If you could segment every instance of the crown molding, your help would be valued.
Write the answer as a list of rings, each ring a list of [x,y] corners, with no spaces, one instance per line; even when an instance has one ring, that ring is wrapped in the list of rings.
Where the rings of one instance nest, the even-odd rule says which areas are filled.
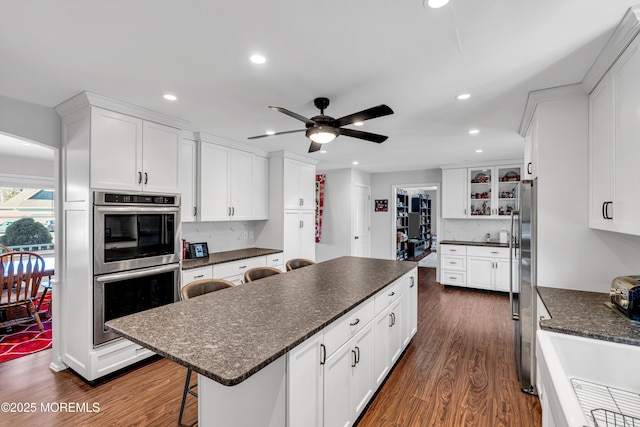
[[[190,129],[190,122],[161,113],[100,95],[85,91],[54,107],[54,109],[61,117],[65,117],[83,108],[93,106],[125,114],[145,120],[161,124],[180,129]]]
[[[287,151],[282,150],[280,151],[269,152],[269,157],[274,158],[287,158],[300,161],[311,164],[315,165],[319,163],[319,160],[294,153]]]
[[[479,162],[467,162],[459,164],[448,164],[440,165],[440,169],[456,169],[465,168],[488,167],[497,166],[520,165],[523,163],[523,159],[521,157],[520,159],[500,160],[487,161]]]
[[[640,5],[636,5],[629,8],[600,53],[588,71],[583,79],[583,84],[587,93],[590,93],[601,80],[622,53],[640,32]]]
[[[576,83],[574,84],[556,87],[529,92],[524,112],[521,121],[518,132],[523,137],[525,137],[530,124],[535,114],[537,106],[541,103],[575,96],[579,96],[587,94],[582,83]]]
[[[268,152],[247,144],[242,143],[229,139],[215,135],[205,133],[201,132],[194,132],[193,134],[198,142],[205,142],[223,146],[234,149],[249,152],[258,156],[265,157],[269,156]]]

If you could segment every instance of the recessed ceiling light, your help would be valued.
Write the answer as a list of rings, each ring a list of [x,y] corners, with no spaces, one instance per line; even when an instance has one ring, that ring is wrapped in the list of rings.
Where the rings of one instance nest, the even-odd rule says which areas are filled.
[[[423,4],[425,4],[432,8],[439,8],[446,5],[449,1],[450,0],[423,0]]]
[[[269,130],[268,130],[264,133],[267,135],[274,135],[275,133],[275,131]]]
[[[325,154],[327,153],[327,150],[320,150],[320,153]]]
[[[363,126],[364,123],[360,121],[361,122],[354,122],[353,125],[356,126]]]
[[[164,94],[163,97],[165,100],[172,101],[176,101],[177,99],[177,97],[175,95],[171,94]]]
[[[474,135],[479,133],[479,130],[477,129],[470,129],[469,132],[469,134]]]
[[[457,96],[456,97],[457,100],[466,100],[470,98],[471,96],[472,95],[468,93],[464,93]]]
[[[476,149],[475,152],[478,153],[482,153],[483,151],[483,149]]]
[[[255,54],[250,56],[250,60],[252,63],[259,64],[263,64],[266,62],[266,58],[262,55],[258,54]]]
[[[352,163],[353,165],[357,165],[360,163],[357,161],[353,161]]]

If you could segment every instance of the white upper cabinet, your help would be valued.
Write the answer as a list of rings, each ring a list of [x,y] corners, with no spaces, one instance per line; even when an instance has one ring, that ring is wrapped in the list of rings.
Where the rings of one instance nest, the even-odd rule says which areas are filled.
[[[199,183],[198,187],[199,197],[199,219],[202,221],[213,221],[228,220],[230,216],[229,197],[229,148],[205,142],[200,142],[199,169]]]
[[[481,166],[468,168],[442,169],[442,191],[443,208],[442,212],[443,218],[505,218],[514,210],[519,208],[518,187],[521,177],[521,165],[505,165],[503,166]]]
[[[180,162],[180,182],[181,204],[181,222],[192,222],[196,221],[197,208],[196,199],[197,201],[196,184],[197,162],[197,144],[195,140],[183,139],[181,147]]]
[[[231,209],[231,214],[230,219],[235,220],[246,220],[253,219],[253,172],[253,161],[254,157],[252,153],[238,150],[230,150],[229,161],[229,205]]]
[[[442,218],[467,218],[467,168],[460,168],[458,169],[443,169],[442,174]]]
[[[612,174],[614,141],[612,118],[613,110],[610,77],[608,73],[591,94],[589,98],[589,188],[589,227],[598,229],[609,230],[613,229],[613,178]]]
[[[91,111],[91,172],[91,187],[108,190],[145,191],[160,193],[179,193],[180,130],[101,108],[93,107]]]
[[[255,156],[253,158],[253,218],[259,220],[268,219],[268,201],[269,187],[268,172],[269,162],[267,157]]]
[[[205,141],[200,141],[198,184],[199,211],[198,215],[199,221],[236,221],[260,219],[266,219],[268,215],[266,206],[268,190],[268,167],[266,159],[247,151],[234,149],[224,145],[220,145]]]
[[[637,160],[640,156],[640,114],[640,53],[639,49],[640,38],[636,37],[617,60],[609,71],[591,93],[589,98],[590,116],[590,126],[589,215],[589,227],[635,235],[640,235],[640,199],[637,195],[637,190],[640,186],[640,170],[637,166]]]
[[[315,165],[288,158],[284,158],[284,175],[286,178],[283,183],[284,199],[284,209],[315,209]]]
[[[523,179],[532,180],[537,177],[538,149],[537,119],[538,117],[533,117],[532,121],[528,129],[525,137],[524,158]]]

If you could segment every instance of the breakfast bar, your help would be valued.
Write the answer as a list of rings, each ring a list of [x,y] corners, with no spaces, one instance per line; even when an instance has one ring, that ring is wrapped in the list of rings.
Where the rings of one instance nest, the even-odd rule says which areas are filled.
[[[371,365],[371,388],[365,397],[368,401],[381,381],[377,381],[373,371],[377,368],[386,375],[414,334],[417,326],[417,263],[353,257],[342,257],[241,285],[109,321],[106,325],[118,334],[180,364],[191,368],[199,374],[199,421],[205,426],[210,418],[227,425],[222,420],[238,425],[293,425],[290,403],[291,371],[289,352],[311,340],[318,341],[316,356],[323,358],[322,364],[337,354],[354,339],[370,330],[372,353],[360,355],[361,346],[357,348],[357,358],[366,361],[363,366],[354,357],[352,368]],[[379,342],[390,343],[397,339],[386,335],[397,332],[398,349],[373,349]],[[352,418],[357,417],[365,405],[344,414]],[[384,327],[375,330],[376,317]],[[385,366],[388,353],[392,361]],[[385,335],[374,339],[374,333]]]

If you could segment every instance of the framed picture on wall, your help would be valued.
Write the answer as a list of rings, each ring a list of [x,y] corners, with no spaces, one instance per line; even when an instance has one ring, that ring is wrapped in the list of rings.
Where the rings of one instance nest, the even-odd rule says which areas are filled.
[[[376,200],[375,201],[375,211],[378,212],[387,212],[388,210],[388,199],[378,199]]]
[[[209,256],[207,242],[202,242],[204,243],[194,243],[190,244],[189,249],[190,258],[192,259],[208,257]]]

